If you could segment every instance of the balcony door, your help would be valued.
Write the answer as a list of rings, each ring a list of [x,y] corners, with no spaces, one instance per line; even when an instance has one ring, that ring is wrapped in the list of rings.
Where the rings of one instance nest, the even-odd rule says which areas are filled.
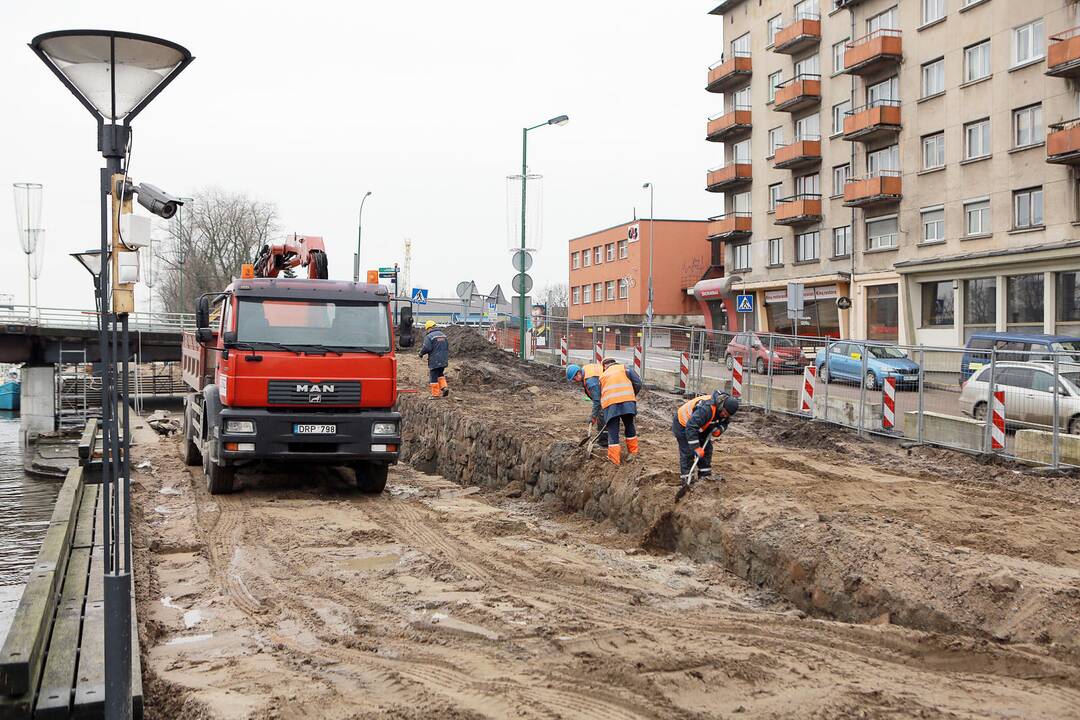
[[[867,173],[868,177],[875,177],[883,173],[892,174],[887,171],[899,171],[899,150],[898,143],[884,148],[867,153]]]

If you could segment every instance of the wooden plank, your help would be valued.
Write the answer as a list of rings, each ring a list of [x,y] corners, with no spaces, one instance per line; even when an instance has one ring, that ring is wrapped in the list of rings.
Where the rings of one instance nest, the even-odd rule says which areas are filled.
[[[82,607],[81,598],[62,605],[54,622],[44,669],[40,684],[34,717],[38,719],[67,718],[72,699],[72,692],[78,655],[80,629],[82,621]]]
[[[98,432],[99,419],[95,418],[91,418],[87,422],[81,435],[78,447],[79,449],[78,453],[80,460],[80,464],[85,465],[87,461],[91,459]]]
[[[60,600],[60,607],[65,608],[72,603],[77,603],[80,612],[87,593],[87,581],[90,568],[91,548],[73,548],[71,551]]]
[[[94,602],[102,602],[104,599],[104,549],[99,545],[91,549],[88,586],[86,594],[86,600],[87,604]]]
[[[75,679],[75,689],[71,717],[76,718],[99,718],[103,717],[105,694],[104,667],[104,610],[102,601],[92,602],[88,601],[84,613],[78,667]]]
[[[75,530],[72,542],[73,548],[88,547],[94,545],[96,511],[100,489],[100,485],[84,485],[83,496],[77,516]]]

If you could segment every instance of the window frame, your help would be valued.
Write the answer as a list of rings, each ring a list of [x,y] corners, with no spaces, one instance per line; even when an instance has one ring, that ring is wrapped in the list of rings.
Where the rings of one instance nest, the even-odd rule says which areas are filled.
[[[853,252],[853,240],[852,236],[851,225],[845,225],[832,228],[833,254],[834,258],[850,257]],[[843,231],[842,234],[844,238],[844,244],[846,251],[842,253],[837,241],[839,237],[838,231]]]
[[[1033,186],[1012,191],[1013,208],[1012,229],[1017,230],[1027,230],[1045,227],[1045,216],[1044,191],[1043,186]],[[1028,220],[1023,225],[1020,221],[1021,202],[1025,206]],[[1036,196],[1039,215],[1036,223]]]
[[[945,18],[947,14],[946,9],[946,4],[945,0],[923,0],[921,10],[921,26],[925,26]],[[928,17],[927,11],[928,7],[931,3],[939,9],[940,14],[935,17]]]
[[[846,37],[832,45],[832,53],[833,65],[832,72],[834,75],[842,73],[847,68],[844,64],[844,55],[846,51],[846,46],[850,39]],[[837,54],[837,48],[841,51]]]
[[[963,201],[964,217],[964,238],[988,236],[992,233],[992,204],[989,196],[983,196]],[[973,211],[980,214],[979,228],[977,232],[971,232],[971,220]],[[985,216],[981,215],[985,210]]]
[[[992,138],[991,117],[986,117],[968,122],[963,124],[964,142],[964,160],[977,160],[990,157],[992,153],[991,149],[992,145]],[[977,127],[984,127],[985,131],[980,133],[980,144],[985,145],[981,154],[972,154],[971,149],[971,130]]]
[[[628,299],[629,282],[627,277],[622,277],[618,279],[618,299]]]
[[[832,171],[833,192],[832,197],[842,196],[844,191],[845,186],[852,177],[851,163],[847,162],[839,165],[833,166]],[[843,178],[841,182],[838,178],[838,171],[843,171]]]
[[[582,298],[583,296],[582,304],[591,304],[592,300],[592,284],[590,283],[582,286]]]
[[[812,230],[802,233],[796,234],[794,239],[795,243],[795,262],[799,263],[812,262],[816,260],[820,260],[820,230]],[[813,256],[804,256],[803,251],[807,244],[804,242],[804,238],[812,238]]]
[[[768,157],[774,157],[777,150],[784,146],[784,126],[780,126],[769,129],[767,134],[768,150]]]
[[[628,258],[628,239],[618,240],[618,256],[619,260]]]
[[[732,244],[732,253],[733,271],[745,271],[751,269],[751,242]],[[745,264],[741,266],[740,261],[741,254],[745,256]]]
[[[933,244],[939,244],[946,241],[945,232],[945,207],[942,203],[938,205],[925,207],[919,209],[921,230],[920,235],[920,244],[926,245]],[[941,231],[936,236],[932,238],[927,235],[927,228],[931,225],[935,226],[935,229]],[[939,218],[928,221],[926,215],[941,213]]]
[[[592,257],[592,248],[590,247],[582,251],[582,267],[591,267],[592,263],[591,261]]]
[[[850,98],[832,106],[832,119],[833,123],[832,132],[833,135],[841,134],[843,131],[844,120],[847,115],[852,109],[852,103]]]
[[[593,247],[594,258],[593,256],[594,263],[593,261],[594,266],[602,265],[603,261],[602,259],[603,253],[602,246],[598,246]]]
[[[937,58],[924,63],[920,66],[921,70],[921,98],[928,98],[945,92],[945,57],[941,56]],[[929,91],[927,85],[927,70],[935,66],[940,66],[940,88]]]
[[[888,249],[890,250],[898,248],[900,232],[898,218],[896,213],[887,215],[864,218],[864,227],[866,232],[867,246],[867,251],[884,250]],[[876,236],[871,234],[871,225],[892,221],[896,229],[889,233],[880,234]],[[887,237],[891,238],[891,242],[887,244],[882,243],[879,239]],[[878,243],[874,241],[875,237],[878,238]]]
[[[572,302],[575,306],[581,304],[581,286],[572,286]]]
[[[775,101],[776,87],[783,82],[783,71],[782,69],[767,75],[768,93],[767,92],[768,98],[767,103],[770,104]],[[774,76],[776,80],[773,82]]]
[[[605,282],[605,301],[616,301],[616,284],[615,280],[609,280]]]
[[[571,265],[572,269],[580,269],[581,265],[581,256],[580,251],[575,251],[571,253]]]
[[[1010,36],[1010,69],[1024,66],[1043,60],[1046,56],[1046,43],[1045,22],[1044,18],[1037,18],[1026,23],[1013,27]],[[1019,42],[1020,32],[1029,30],[1030,45],[1029,50],[1033,53],[1022,59],[1019,56]]]
[[[1046,130],[1043,120],[1042,103],[1038,102],[1012,110],[1012,149],[1020,149],[1038,146],[1045,143]],[[1020,129],[1018,120],[1025,114],[1030,116],[1034,115],[1029,126],[1030,141],[1026,143],[1020,143],[1019,138]]]
[[[922,170],[932,170],[942,168],[946,165],[945,148],[945,135],[944,130],[923,135],[921,139],[921,150]],[[933,141],[937,148],[936,154],[940,157],[940,162],[932,165],[927,163],[929,143],[929,141]]]
[[[992,61],[992,47],[990,38],[986,38],[982,40],[964,47],[963,52],[964,63],[963,72],[963,84],[973,83],[982,80],[991,76],[993,72]],[[982,70],[983,60],[985,61],[985,73],[980,75],[973,75],[971,71],[972,66],[971,62],[970,51],[979,50],[980,66]]]
[[[775,267],[784,265],[783,254],[783,237],[777,237],[768,239],[769,266]]]
[[[616,258],[615,242],[605,244],[605,262],[614,262]]]
[[[782,14],[778,14],[766,20],[767,47],[775,45],[775,38],[779,31],[783,29],[783,19]],[[778,24],[774,28],[773,21],[777,21]]]

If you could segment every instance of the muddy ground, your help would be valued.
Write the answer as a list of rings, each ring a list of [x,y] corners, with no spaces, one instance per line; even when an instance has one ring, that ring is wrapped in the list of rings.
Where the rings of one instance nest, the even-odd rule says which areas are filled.
[[[132,452],[154,465],[136,476],[137,588],[149,717],[168,718],[1071,718],[1080,716],[1080,491],[1074,478],[1042,477],[945,451],[896,448],[812,423],[747,413],[733,424],[715,458],[726,480],[698,487],[676,505],[677,468],[669,419],[678,399],[650,390],[641,400],[642,456],[616,470],[577,446],[585,434],[588,404],[551,369],[526,367],[463,338],[454,338],[450,399],[427,400],[423,365],[410,354],[400,356],[403,394],[408,461],[392,472],[387,493],[376,498],[357,494],[347,469],[250,468],[239,475],[246,489],[236,495],[210,497],[199,473],[180,464],[175,438],[142,445]]]

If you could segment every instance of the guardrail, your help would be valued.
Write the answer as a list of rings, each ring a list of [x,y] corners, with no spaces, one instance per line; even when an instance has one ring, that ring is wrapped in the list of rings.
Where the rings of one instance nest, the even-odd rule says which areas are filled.
[[[98,325],[98,313],[94,311],[66,308],[37,307],[24,305],[0,306],[0,324],[14,324],[73,329],[96,329]],[[170,332],[178,333],[184,330],[193,330],[195,326],[195,315],[190,313],[137,312],[129,314],[129,329],[137,331]]]

